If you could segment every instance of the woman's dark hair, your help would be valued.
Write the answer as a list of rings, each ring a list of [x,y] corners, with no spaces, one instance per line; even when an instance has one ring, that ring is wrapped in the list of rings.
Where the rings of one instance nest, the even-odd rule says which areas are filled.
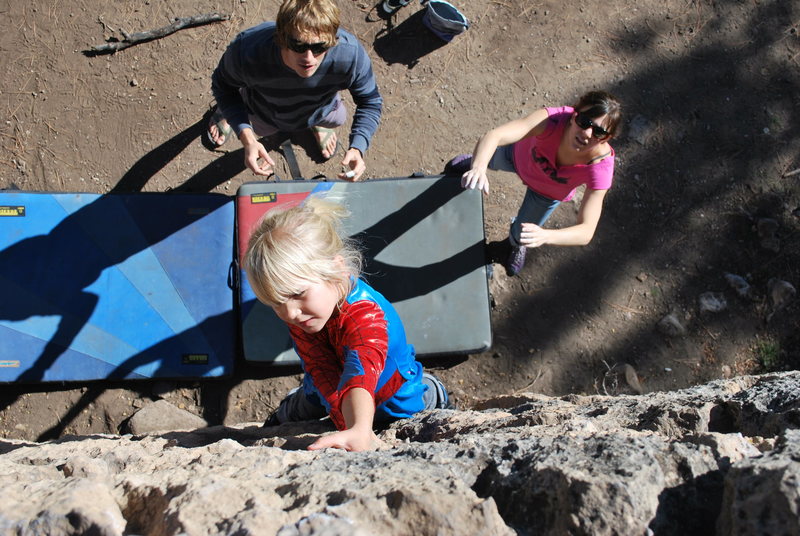
[[[583,95],[574,106],[575,110],[585,113],[589,118],[596,118],[606,114],[608,115],[605,128],[612,136],[616,135],[621,119],[621,105],[615,96],[605,91],[591,91]]]

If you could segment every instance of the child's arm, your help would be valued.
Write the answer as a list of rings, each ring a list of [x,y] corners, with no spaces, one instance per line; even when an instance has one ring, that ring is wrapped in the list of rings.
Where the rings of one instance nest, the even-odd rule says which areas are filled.
[[[311,451],[325,448],[338,448],[350,451],[360,451],[373,450],[380,442],[372,429],[374,415],[375,411],[373,397],[368,391],[362,388],[353,388],[346,393],[341,404],[342,413],[346,424],[346,429],[320,438],[307,448]]]
[[[351,389],[360,388],[375,394],[379,378],[384,369],[388,346],[387,324],[382,311],[373,301],[362,300],[352,304],[345,304],[337,318],[331,319],[324,334],[305,334],[298,328],[290,327],[298,352],[303,360],[305,372],[311,377],[313,384],[325,400],[330,417],[337,429],[343,431],[348,428],[343,415],[343,402]]]

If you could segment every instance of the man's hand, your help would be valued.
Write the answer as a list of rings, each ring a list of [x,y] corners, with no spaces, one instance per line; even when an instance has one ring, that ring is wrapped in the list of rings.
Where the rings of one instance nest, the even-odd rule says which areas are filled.
[[[245,147],[245,164],[251,171],[257,175],[263,176],[267,176],[271,173],[274,166],[274,162],[270,157],[264,145],[259,142],[254,143]]]
[[[258,141],[252,129],[246,128],[241,131],[239,138],[244,148],[244,154],[245,164],[254,174],[262,176],[268,176],[274,167],[274,163],[263,144]]]
[[[345,154],[345,156],[341,164],[346,170],[336,176],[340,179],[356,182],[362,176],[366,168],[361,151],[355,148],[350,148]]]

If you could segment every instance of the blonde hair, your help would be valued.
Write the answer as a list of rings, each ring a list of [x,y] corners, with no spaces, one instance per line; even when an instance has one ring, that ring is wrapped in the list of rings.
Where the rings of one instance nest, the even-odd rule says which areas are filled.
[[[310,33],[315,34],[329,47],[335,46],[337,39],[336,35],[340,24],[340,12],[336,3],[332,0],[284,0],[276,18],[276,38],[278,45],[282,48],[287,48],[290,40],[294,34],[299,36]]]
[[[249,240],[243,264],[249,282],[258,299],[268,305],[274,306],[283,304],[310,283],[333,282],[340,290],[342,301],[350,290],[350,276],[357,277],[361,274],[362,256],[351,239],[345,237],[342,231],[342,220],[349,214],[345,207],[317,196],[310,196],[302,204],[288,208],[277,208],[267,212],[257,224]]]

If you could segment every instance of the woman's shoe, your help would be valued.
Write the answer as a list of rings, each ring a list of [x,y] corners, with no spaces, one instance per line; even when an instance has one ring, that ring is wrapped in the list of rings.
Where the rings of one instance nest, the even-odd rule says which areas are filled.
[[[510,254],[505,264],[506,272],[508,276],[515,276],[520,272],[524,265],[526,256],[526,247],[522,246],[514,246],[512,245]]]
[[[460,176],[462,175],[471,169],[472,161],[472,154],[461,154],[451,159],[445,166],[443,172],[444,175],[456,175]]]

